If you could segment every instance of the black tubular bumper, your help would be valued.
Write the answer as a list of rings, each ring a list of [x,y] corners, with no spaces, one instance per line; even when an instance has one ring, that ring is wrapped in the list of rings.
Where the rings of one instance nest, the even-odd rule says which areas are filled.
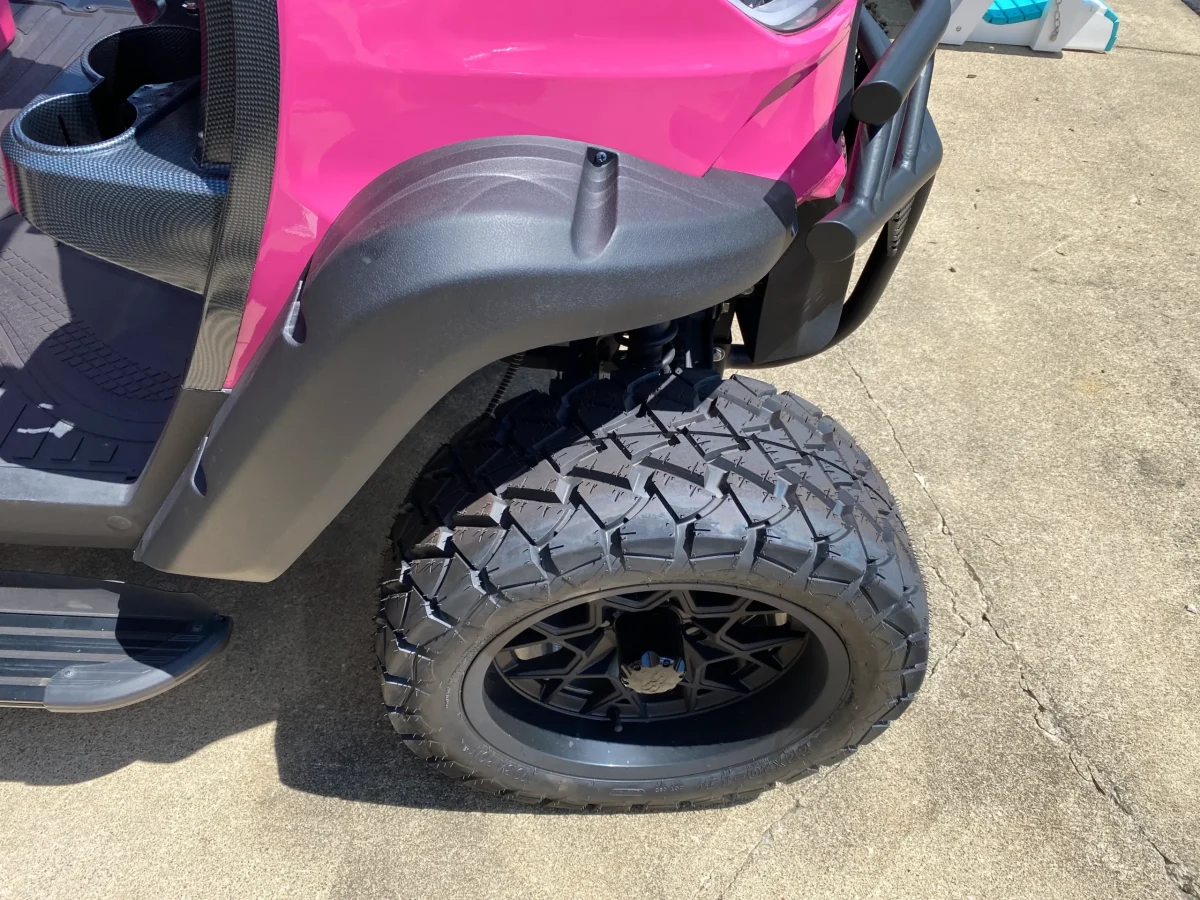
[[[853,130],[847,178],[838,201],[812,201],[802,206],[798,218],[802,233],[754,296],[739,304],[739,319],[746,344],[733,346],[730,362],[739,367],[774,367],[810,357],[846,338],[867,318],[884,292],[921,215],[943,150],[927,106],[933,68],[933,53],[950,17],[950,0],[924,0],[894,42],[862,7],[856,28],[857,61],[852,51],[847,62],[848,92],[848,136]],[[854,255],[872,239],[876,242],[855,286],[846,298]]]
[[[851,108],[858,122],[882,126],[897,113],[921,76],[949,22],[952,7],[948,0],[913,0],[914,5],[920,3],[911,19],[894,41],[889,42],[883,30],[872,19],[867,29],[859,31],[859,50],[870,71],[855,90]]]
[[[909,24],[893,44],[870,15],[860,16],[858,51],[871,70],[855,92],[851,107],[859,123],[847,177],[844,202],[812,228],[805,241],[816,260],[831,262],[850,257],[872,237],[931,180],[942,158],[942,146],[926,108],[933,71],[932,54],[949,18],[949,0],[925,0]],[[873,118],[864,121],[859,114],[861,106]],[[876,121],[890,109],[891,117]],[[905,39],[915,32],[917,41]]]

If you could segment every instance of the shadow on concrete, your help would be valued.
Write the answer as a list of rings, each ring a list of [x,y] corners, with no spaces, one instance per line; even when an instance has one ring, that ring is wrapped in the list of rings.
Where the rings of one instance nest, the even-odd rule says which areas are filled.
[[[284,576],[269,585],[223,582],[167,576],[133,562],[127,552],[35,547],[0,546],[0,569],[51,572],[131,581],[153,587],[194,592],[234,618],[233,640],[223,657],[187,684],[143,704],[108,713],[75,716],[16,709],[0,710],[0,779],[49,785],[81,783],[112,773],[137,761],[173,764],[228,736],[274,723],[280,782],[296,790],[354,801],[413,807],[512,813],[524,809],[477,794],[441,777],[409,753],[394,734],[382,707],[373,647],[376,589],[391,521],[421,463],[444,442],[483,410],[499,378],[495,367],[472,376],[443,401],[414,430],[352,502]],[[515,392],[536,385],[537,374],[524,372]]]
[[[1025,46],[969,42],[958,46],[946,45],[939,45],[938,52],[974,53],[1001,56],[1012,56],[1048,60],[1063,59],[1063,51],[1043,52],[1035,51]]]

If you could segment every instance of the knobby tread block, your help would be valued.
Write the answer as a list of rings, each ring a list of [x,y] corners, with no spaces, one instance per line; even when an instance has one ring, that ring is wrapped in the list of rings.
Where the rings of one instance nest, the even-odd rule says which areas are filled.
[[[450,451],[439,452],[419,479],[393,533],[398,568],[387,572],[381,599],[380,659],[390,720],[413,751],[473,788],[528,803],[576,808],[679,808],[726,803],[757,794],[775,782],[801,779],[874,739],[908,706],[924,675],[928,649],[925,591],[898,509],[882,479],[842,427],[805,401],[743,376],[724,381],[709,373],[688,372],[685,377],[652,375],[633,380],[594,379],[568,392],[559,403],[538,391],[505,403],[500,421],[483,420],[467,429]],[[791,748],[770,766],[728,776],[715,775],[643,803],[526,791],[509,777],[463,755],[425,719],[423,702],[437,695],[436,660],[488,628],[488,616],[512,603],[547,599],[565,584],[579,586],[619,572],[645,572],[688,580],[718,573],[769,591],[772,584],[802,589],[834,610],[879,668],[866,696],[853,698],[858,710],[878,709],[878,716],[850,723],[841,738],[819,750]],[[524,467],[504,481],[493,481],[488,460],[519,459]]]

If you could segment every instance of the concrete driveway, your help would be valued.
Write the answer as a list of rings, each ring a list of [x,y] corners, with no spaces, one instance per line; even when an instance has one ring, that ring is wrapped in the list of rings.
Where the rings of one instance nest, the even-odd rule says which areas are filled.
[[[773,376],[842,420],[878,462],[898,495],[920,553],[932,600],[934,665],[921,697],[901,723],[841,767],[734,809],[658,816],[544,814],[487,801],[429,774],[397,745],[379,705],[370,648],[372,593],[386,521],[418,458],[481,406],[492,383],[480,378],[443,405],[431,427],[406,445],[291,572],[272,585],[185,583],[134,566],[123,553],[0,548],[0,567],[88,574],[198,590],[236,618],[236,637],[225,658],[191,684],[138,708],[86,718],[0,710],[0,898],[254,897],[553,898],[1163,898],[1200,897],[1200,312],[1200,168],[1200,18],[1177,0],[1120,0],[1121,40],[1111,56],[941,52],[932,104],[948,153],[927,212],[889,296],[859,335],[824,357]]]

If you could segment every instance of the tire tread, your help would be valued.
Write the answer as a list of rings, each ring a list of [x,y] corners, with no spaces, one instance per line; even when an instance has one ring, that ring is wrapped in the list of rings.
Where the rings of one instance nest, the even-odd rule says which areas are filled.
[[[503,404],[497,420],[483,417],[436,454],[418,479],[392,530],[396,563],[385,575],[380,592],[378,653],[388,717],[409,748],[440,771],[478,790],[526,804],[575,809],[681,809],[721,805],[754,797],[777,781],[791,783],[843,759],[879,735],[906,709],[924,677],[928,649],[926,601],[921,577],[893,496],[866,456],[840,425],[808,402],[754,379],[690,370],[670,376],[589,380],[556,401],[534,391]],[[709,787],[668,803],[595,802],[525,793],[453,758],[421,716],[422,702],[435,694],[430,663],[447,643],[484,628],[496,608],[527,599],[548,600],[562,585],[579,586],[601,573],[621,571],[698,575],[719,572],[789,583],[848,607],[889,665],[887,695],[869,699],[879,713],[860,724],[857,739],[815,761],[798,754],[791,769],[771,772],[771,780],[726,791]]]

